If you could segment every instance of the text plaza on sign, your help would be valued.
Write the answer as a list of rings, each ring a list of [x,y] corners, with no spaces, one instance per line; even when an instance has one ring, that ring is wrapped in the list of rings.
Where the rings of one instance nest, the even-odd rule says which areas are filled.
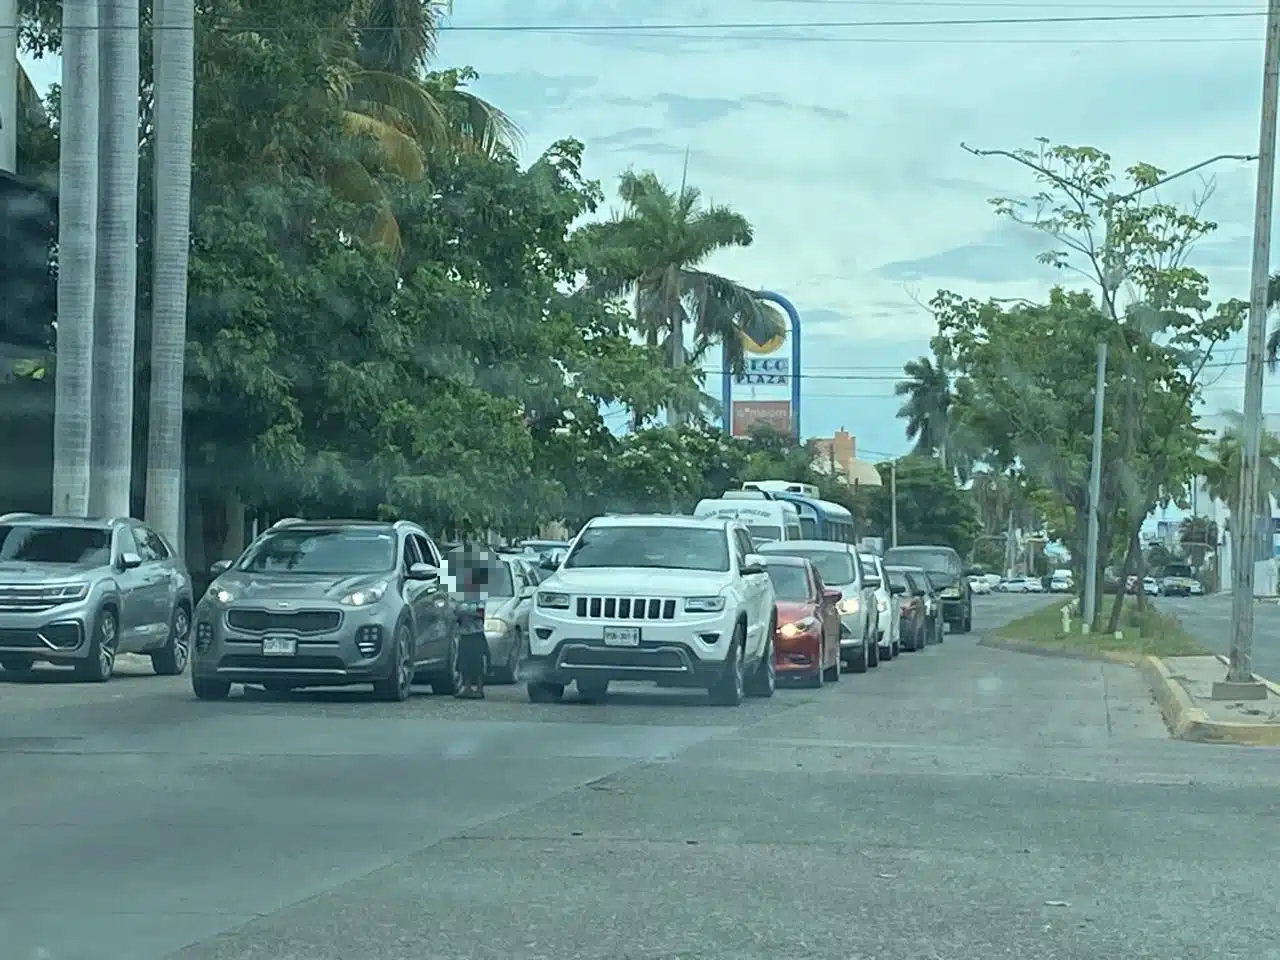
[[[737,384],[752,385],[785,385],[789,378],[789,357],[754,357],[744,360],[744,372],[736,377]]]

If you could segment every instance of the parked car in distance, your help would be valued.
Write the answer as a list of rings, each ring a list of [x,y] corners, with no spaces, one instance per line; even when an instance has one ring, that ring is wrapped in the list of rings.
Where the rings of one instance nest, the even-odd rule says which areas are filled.
[[[1189,564],[1183,563],[1168,564],[1161,570],[1158,580],[1158,591],[1161,596],[1191,596],[1197,587],[1203,589],[1197,580]]]
[[[1059,593],[1061,594],[1072,593],[1075,589],[1073,572],[1067,569],[1058,569],[1053,572],[1049,580],[1049,591],[1053,593]]]
[[[891,660],[898,655],[900,648],[899,626],[896,607],[893,603],[880,558],[874,553],[860,552],[859,556],[867,584],[872,590],[876,605],[876,634],[880,660]]]
[[[1010,577],[997,585],[996,591],[1004,593],[1044,593],[1044,587],[1039,579],[1028,577]]]
[[[0,664],[8,674],[26,674],[36,662],[73,667],[77,678],[100,683],[112,678],[118,653],[149,655],[157,675],[180,675],[188,665],[193,601],[191,576],[172,545],[151,527],[130,518],[104,520],[11,513],[0,518]]]
[[[192,690],[202,700],[225,700],[233,683],[250,684],[281,692],[303,687],[371,684],[378,700],[406,701],[414,681],[430,684],[436,693],[453,694],[459,687],[457,606],[442,578],[443,561],[437,547],[421,527],[408,521],[306,520],[290,519],[277,522],[253,541],[238,560],[217,562],[211,570],[218,575],[196,608]]]
[[[899,621],[900,641],[905,651],[918,651],[926,645],[927,639],[926,633],[925,598],[917,589],[913,580],[908,574],[910,568],[891,566],[885,568],[891,594],[899,608]]]
[[[764,556],[766,571],[773,585],[776,598],[777,624],[774,637],[775,668],[779,678],[797,678],[805,687],[820,688],[826,682],[837,682],[840,678],[840,615],[838,609],[842,591],[824,585],[816,569],[809,560],[784,555]]]
[[[992,586],[989,580],[981,576],[972,576],[968,578],[971,592],[974,595],[989,595],[992,591]]]
[[[945,632],[945,617],[943,604],[936,587],[927,571],[918,569],[907,569],[907,575],[923,598],[925,624],[923,633],[925,645],[942,643]]]
[[[940,595],[943,619],[958,633],[965,633],[972,629],[972,595],[964,566],[958,553],[952,547],[941,545],[913,545],[893,547],[886,551],[883,558],[885,565],[912,566],[922,568]]]

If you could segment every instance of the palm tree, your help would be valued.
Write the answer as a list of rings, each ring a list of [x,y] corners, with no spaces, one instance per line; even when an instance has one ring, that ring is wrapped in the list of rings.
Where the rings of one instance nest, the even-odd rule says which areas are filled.
[[[156,0],[153,14],[154,128],[154,238],[152,298],[152,346],[145,510],[150,525],[179,545],[183,496],[183,416],[192,139],[194,82],[194,0]]]
[[[57,314],[53,490],[53,513],[84,517],[89,511],[91,473],[93,344],[94,338],[95,270],[98,206],[98,0],[64,0],[62,11],[62,105],[60,123]]]
[[[737,370],[742,366],[744,333],[761,343],[786,331],[785,321],[749,288],[701,267],[715,251],[752,244],[753,230],[745,217],[726,206],[702,205],[700,191],[684,182],[678,191],[666,187],[654,173],[628,171],[621,175],[618,192],[625,209],[608,221],[584,226],[577,235],[589,256],[588,289],[604,297],[632,296],[636,327],[651,345],[662,347],[672,368],[700,359],[713,344],[724,345],[727,361]],[[693,327],[693,353],[685,351],[686,327]]]
[[[522,139],[517,125],[498,109],[464,88],[474,74],[462,71],[426,72],[434,55],[440,18],[451,10],[452,3],[423,0],[356,0],[352,10],[354,44],[340,52],[329,78],[330,94],[341,104],[347,134],[372,145],[374,157],[365,164],[348,158],[335,164],[330,174],[332,184],[347,200],[378,205],[379,211],[373,240],[388,249],[399,249],[400,229],[376,181],[379,168],[414,183],[423,179],[428,154],[466,148],[494,154],[516,149]]]
[[[1202,470],[1208,494],[1227,504],[1232,522],[1233,542],[1239,543],[1246,532],[1237,530],[1234,521],[1240,516],[1240,468],[1242,453],[1243,416],[1233,412],[1226,414],[1229,424],[1214,442]],[[1264,511],[1269,510],[1270,498],[1280,498],[1280,436],[1264,431],[1262,435],[1258,471],[1259,497]]]
[[[906,398],[896,415],[906,421],[906,437],[915,443],[915,453],[927,456],[937,456],[944,467],[952,469],[964,480],[972,469],[974,457],[965,429],[957,417],[958,402],[967,388],[967,380],[954,381],[944,363],[925,355],[905,363],[903,369],[906,378],[895,385],[895,395]]]
[[[139,0],[100,0],[101,20],[99,38],[101,64],[99,148],[99,203],[95,337],[93,468],[91,511],[100,516],[131,516],[137,266],[139,31]]]

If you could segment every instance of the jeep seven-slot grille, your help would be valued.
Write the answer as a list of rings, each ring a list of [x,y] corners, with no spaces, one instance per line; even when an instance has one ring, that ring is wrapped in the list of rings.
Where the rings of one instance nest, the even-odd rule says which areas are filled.
[[[578,597],[576,604],[577,617],[596,619],[629,620],[671,620],[675,618],[676,599],[615,597]]]

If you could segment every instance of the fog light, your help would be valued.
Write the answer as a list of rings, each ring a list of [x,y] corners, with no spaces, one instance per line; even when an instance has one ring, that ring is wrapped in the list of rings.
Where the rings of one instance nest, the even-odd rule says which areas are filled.
[[[212,643],[213,635],[213,627],[212,623],[205,621],[200,621],[196,627],[196,646],[198,650],[202,652],[207,650]]]
[[[358,629],[356,637],[356,645],[362,656],[367,659],[376,657],[382,647],[382,631],[379,625],[365,625]]]

